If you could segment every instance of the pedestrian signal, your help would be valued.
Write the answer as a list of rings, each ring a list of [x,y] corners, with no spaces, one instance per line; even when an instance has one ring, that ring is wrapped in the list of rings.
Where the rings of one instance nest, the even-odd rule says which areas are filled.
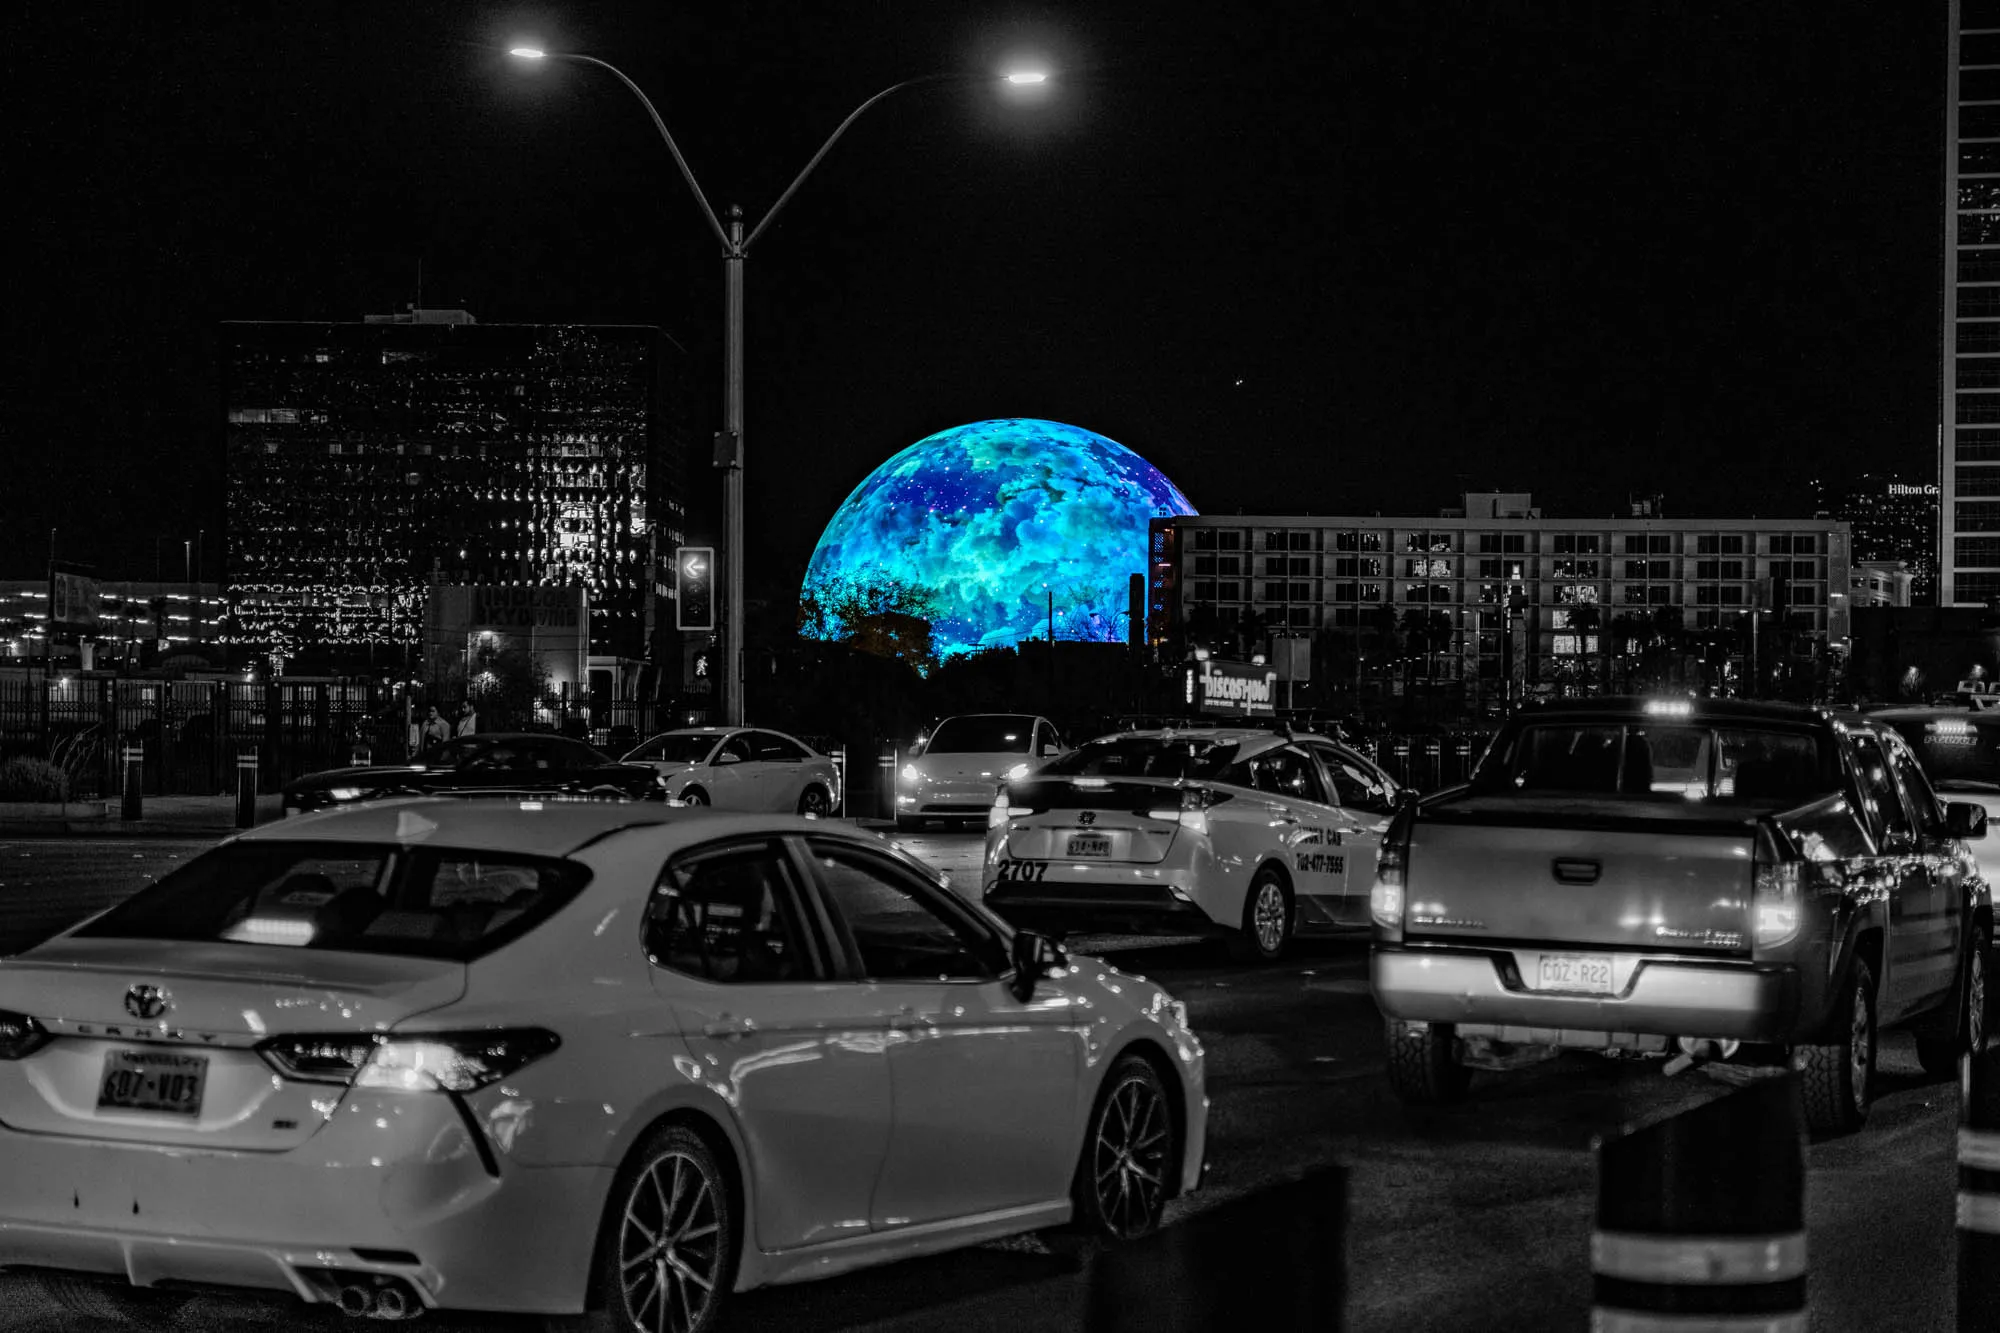
[[[681,547],[675,556],[676,622],[678,630],[711,631],[715,628],[714,605],[714,549],[707,547]]]

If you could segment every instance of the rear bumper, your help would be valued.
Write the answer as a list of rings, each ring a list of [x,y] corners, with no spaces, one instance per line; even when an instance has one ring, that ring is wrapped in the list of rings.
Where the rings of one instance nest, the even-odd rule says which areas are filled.
[[[1601,1033],[1728,1038],[1759,1043],[1795,1040],[1799,1008],[1799,980],[1795,967],[1665,954],[1619,955],[1618,972],[1625,975],[1615,994],[1593,995],[1532,990],[1525,982],[1514,949],[1377,944],[1371,953],[1371,991],[1384,1016],[1399,1020],[1538,1030],[1545,1033]],[[1550,1034],[1551,1044],[1573,1044]]]
[[[114,1275],[139,1285],[186,1282],[286,1291],[312,1303],[328,1295],[310,1276],[315,1269],[390,1275],[405,1280],[427,1307],[555,1313],[579,1311],[610,1168],[501,1166],[498,1178],[487,1171],[447,1100],[425,1094],[349,1095],[327,1125],[305,1144],[286,1153],[176,1149],[0,1131],[0,1265]]]
[[[984,904],[1013,925],[1056,936],[1067,934],[1204,935],[1219,933],[1224,929],[1194,901],[1178,896],[1166,885],[1056,885],[1044,883],[1023,885],[995,884],[984,898]]]

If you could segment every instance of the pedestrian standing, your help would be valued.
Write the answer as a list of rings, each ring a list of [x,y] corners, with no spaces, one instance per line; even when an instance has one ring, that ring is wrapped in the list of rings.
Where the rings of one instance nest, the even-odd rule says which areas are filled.
[[[456,735],[463,737],[472,735],[476,732],[477,720],[475,708],[472,702],[468,699],[462,705],[456,727]]]
[[[437,706],[433,705],[429,707],[423,730],[423,740],[426,746],[439,743],[450,739],[452,735],[452,726],[441,714]]]

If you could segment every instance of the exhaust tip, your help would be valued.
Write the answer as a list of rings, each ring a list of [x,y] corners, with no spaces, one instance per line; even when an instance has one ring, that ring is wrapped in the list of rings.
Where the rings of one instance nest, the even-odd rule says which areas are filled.
[[[367,1316],[374,1310],[376,1303],[375,1293],[370,1289],[354,1283],[341,1285],[337,1299],[337,1303],[342,1313],[351,1316]]]
[[[407,1297],[401,1286],[392,1284],[382,1287],[376,1295],[374,1313],[377,1318],[388,1320],[399,1320],[407,1317],[413,1312]]]

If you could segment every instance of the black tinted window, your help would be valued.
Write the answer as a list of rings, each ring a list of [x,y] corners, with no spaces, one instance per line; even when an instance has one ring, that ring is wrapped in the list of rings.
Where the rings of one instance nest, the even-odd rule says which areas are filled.
[[[994,939],[955,913],[934,904],[897,868],[863,852],[817,842],[813,849],[818,873],[838,914],[844,919],[859,951],[864,974],[873,979],[981,979],[997,976],[1003,968]]]
[[[1965,717],[1897,720],[1889,723],[1915,752],[1929,778],[1941,789],[1973,789],[2000,790],[2000,726],[1977,724]]]
[[[711,981],[744,984],[818,979],[800,925],[791,865],[780,844],[760,843],[680,858],[666,867],[647,908],[643,939],[648,957],[656,964]]]
[[[1872,826],[1876,831],[1897,839],[1913,836],[1914,828],[1881,746],[1873,736],[1855,735],[1849,741],[1862,796],[1863,805]]]
[[[942,722],[925,746],[925,753],[1029,753],[1035,719],[1031,716],[987,715],[953,717]]]
[[[807,756],[801,747],[782,736],[767,732],[750,733],[751,747],[757,759],[764,762],[790,763],[803,761]]]
[[[196,858],[77,932],[95,937],[240,943],[467,960],[482,955],[545,919],[573,897],[588,880],[588,872],[572,862],[437,848],[405,849],[361,844],[257,841],[226,844]]]
[[[1840,782],[1829,751],[1814,733],[1739,726],[1718,727],[1672,722],[1636,724],[1580,722],[1531,723],[1497,742],[1482,760],[1473,780],[1480,789],[1683,800],[1731,800],[1784,807],[1796,805],[1836,790]]]
[[[1057,776],[1124,776],[1179,779],[1193,774],[1198,761],[1215,747],[1211,740],[1195,737],[1159,738],[1150,737],[1129,737],[1089,742],[1050,762],[1040,773]]]

